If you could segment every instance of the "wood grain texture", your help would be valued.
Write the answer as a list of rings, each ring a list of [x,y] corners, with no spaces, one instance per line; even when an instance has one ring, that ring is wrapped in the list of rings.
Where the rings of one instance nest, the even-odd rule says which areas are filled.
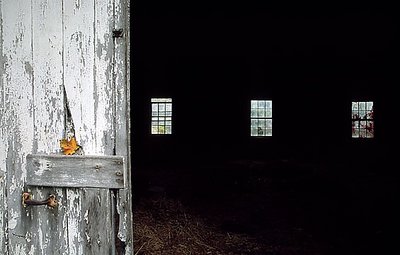
[[[27,185],[34,186],[64,187],[79,188],[87,188],[124,189],[124,174],[125,170],[124,163],[124,158],[121,156],[103,156],[73,155],[69,156],[61,155],[27,155]]]
[[[102,76],[98,76],[95,64],[97,59],[102,59],[105,53],[102,49],[101,52],[96,51],[96,38],[100,37],[104,38],[108,35],[103,32],[107,30],[98,26],[96,19],[103,19],[104,23],[99,24],[106,27],[107,22],[114,22],[107,16],[96,16],[99,1],[89,0],[85,1],[64,1],[64,45],[64,84],[75,128],[76,136],[79,144],[83,146],[86,155],[101,155],[113,153],[114,144],[106,143],[104,138],[114,131],[108,125],[109,121],[106,117],[108,112],[114,115],[112,99],[99,100],[99,95],[110,89],[107,81]],[[86,237],[90,235],[90,231],[85,227],[83,217],[83,208],[92,200],[103,199],[95,189],[80,188],[82,189],[68,189],[69,208],[68,212],[68,220],[70,254],[95,254],[96,247],[91,245]],[[115,244],[107,241],[112,240],[114,233],[106,232],[97,238],[102,244],[103,253],[115,250]],[[94,214],[90,214],[88,220],[92,222],[99,222],[111,226],[114,220],[110,218],[100,218]],[[111,205],[102,208],[107,211]]]
[[[32,65],[32,41],[31,18],[31,1],[17,0],[15,1],[2,1],[1,6],[2,34],[2,38],[0,38],[2,50],[1,61],[3,65],[1,66],[2,94],[3,100],[2,109],[0,115],[0,130],[1,136],[0,169],[5,172],[6,176],[5,178],[7,211],[1,214],[6,214],[6,226],[5,226],[7,249],[8,254],[18,255],[21,254],[28,254],[28,240],[25,233],[29,233],[29,226],[24,224],[23,220],[26,216],[23,210],[21,202],[21,195],[24,188],[24,184],[26,177],[26,165],[25,156],[32,151],[34,137],[33,132],[34,120],[32,111],[33,107],[33,95],[32,86],[33,80]]]
[[[6,214],[2,212],[6,212],[7,208],[6,205],[7,207],[5,196],[6,192],[5,185],[5,174],[4,172],[0,170],[0,254],[7,254],[6,235]]]
[[[62,47],[63,38],[62,27],[62,1],[55,1],[40,0],[32,2],[32,53],[33,63],[32,70],[34,78],[33,83],[34,109],[33,107],[34,125],[34,140],[32,153],[40,153],[53,154],[59,152],[59,140],[63,137],[64,125],[64,97],[62,88],[63,82],[63,70]],[[66,228],[67,216],[65,212],[68,209],[64,206],[65,196],[62,189],[56,189],[52,187],[37,186],[39,187],[27,187],[37,200],[41,200],[46,199],[50,193],[56,194],[61,206],[56,209],[52,209],[42,206],[24,208],[29,217],[24,218],[25,224],[29,225],[29,237],[28,250],[40,254],[67,254],[68,250],[67,235],[68,237],[68,229]],[[54,252],[54,246],[59,248]]]
[[[129,144],[130,140],[129,125],[130,121],[129,100],[129,83],[130,85],[129,74],[129,40],[130,33],[129,24],[130,12],[129,1],[123,0],[115,0],[114,29],[116,30],[123,29],[123,37],[119,38],[114,38],[115,48],[115,63],[114,67],[116,96],[115,94],[116,114],[116,121],[115,130],[116,142],[115,149],[117,155],[123,155],[128,169],[130,169],[130,151]],[[120,191],[119,194],[117,207],[120,217],[118,229],[118,238],[125,243],[125,254],[133,254],[133,218],[131,208],[132,208],[131,185],[131,173],[127,170],[125,177],[126,188]]]

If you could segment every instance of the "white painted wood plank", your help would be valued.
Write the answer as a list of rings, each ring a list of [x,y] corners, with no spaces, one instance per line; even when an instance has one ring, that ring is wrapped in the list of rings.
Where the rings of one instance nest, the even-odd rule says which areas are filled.
[[[124,174],[125,170],[124,165],[124,158],[121,156],[87,156],[73,155],[69,156],[61,155],[27,155],[27,185],[38,186],[61,187],[70,187],[74,188],[81,187],[96,187],[106,189],[124,189]]]
[[[26,215],[22,214],[21,196],[26,175],[25,167],[26,165],[25,156],[32,151],[33,137],[33,117],[32,113],[33,103],[32,83],[33,79],[32,67],[31,2],[23,0],[17,0],[13,1],[3,1],[1,4],[2,32],[0,40],[2,43],[2,64],[3,70],[1,79],[3,88],[2,95],[3,105],[4,109],[1,114],[0,131],[5,147],[2,148],[0,159],[0,169],[5,172],[6,176],[5,180],[7,193],[7,231],[8,253],[14,255],[23,254],[27,254],[27,240],[25,236],[28,226],[24,225],[22,220]]]
[[[95,75],[94,88],[96,96],[95,97],[95,139],[97,151],[103,154],[110,155],[114,154],[115,138],[115,125],[114,92],[115,94],[113,79],[113,54],[114,48],[112,35],[112,31],[114,23],[113,16],[114,9],[113,0],[107,0],[105,1],[96,1],[95,10],[95,52],[94,59]]]
[[[6,228],[6,215],[7,209],[6,200],[5,193],[6,195],[5,178],[5,172],[4,172],[0,170],[0,254],[8,254],[7,249],[6,242],[7,244],[7,240],[6,233],[7,235]]]
[[[109,189],[84,189],[82,195],[82,201],[86,201],[82,205],[82,210],[84,219],[82,223],[82,227],[85,231],[85,241],[84,254],[107,254],[111,255],[115,254],[114,239],[113,221],[106,219],[112,219],[112,209],[109,204],[112,204],[111,193]]]
[[[95,155],[100,155],[99,149],[96,148],[95,133],[95,125],[96,121],[95,114],[95,98],[96,96],[94,86],[94,61],[95,49],[94,40],[95,28],[94,23],[95,17],[94,13],[95,5],[94,0],[87,0],[85,1],[64,1],[64,47],[65,51],[64,56],[64,82],[68,100],[74,124],[78,143],[82,145],[86,154]]]
[[[94,136],[95,131],[94,128],[95,121],[94,106],[94,44],[94,0],[86,1],[64,1],[64,83],[68,101],[75,129],[75,134],[78,142],[84,149],[86,154],[93,155],[97,152],[95,147]],[[82,208],[83,202],[83,189],[67,189],[68,201],[68,221],[70,254],[75,255],[85,254],[84,249],[88,244],[84,227]]]
[[[58,153],[59,147],[59,140],[63,137],[64,123],[63,69],[62,62],[63,60],[62,29],[62,1],[55,1],[40,0],[32,2],[32,29],[33,33],[32,44],[34,83],[33,89],[34,93],[34,128],[35,136],[33,153]],[[62,189],[58,189],[38,187],[29,187],[33,195],[40,200],[45,199],[51,193],[55,193],[61,205],[57,208],[50,210],[46,207],[30,207],[26,209],[29,214],[34,216],[26,219],[26,223],[31,224],[30,241],[30,245],[29,250],[38,254],[67,254],[68,250],[67,238],[68,232],[66,225],[67,220],[65,212],[66,208],[63,205],[65,199]],[[58,246],[58,250],[53,248]]]
[[[68,220],[67,224],[68,232],[68,243],[69,245],[68,254],[73,255],[77,255],[84,254],[83,250],[84,248],[84,232],[81,228],[81,223],[83,219],[84,214],[83,214],[81,209],[82,205],[82,193],[81,189],[75,189],[69,188],[71,189],[66,189],[67,195],[66,203],[67,211],[66,210]]]
[[[113,111],[106,105],[102,105],[97,103],[107,103],[109,100],[105,102],[99,101],[99,92],[107,82],[104,77],[95,75],[99,70],[95,69],[96,49],[99,45],[95,45],[95,38],[106,36],[96,32],[96,6],[93,0],[77,2],[64,1],[64,22],[65,26],[64,30],[65,64],[65,86],[71,112],[75,127],[76,136],[79,143],[83,146],[86,155],[102,155],[108,150],[104,146],[104,137],[110,135],[106,133],[95,133],[101,130],[107,130],[108,121],[103,116],[109,115],[109,111]],[[70,217],[75,218],[68,227],[71,229],[75,228],[78,233],[76,237],[70,239],[70,246],[75,247],[69,252],[72,254],[93,254],[91,250],[92,247],[85,237],[90,236],[91,232],[85,228],[85,224],[81,219],[80,211],[71,208]],[[75,200],[74,206],[81,209],[85,208],[86,204],[98,198],[98,195],[95,189],[81,189],[77,191],[68,190],[71,197],[79,196],[80,200]],[[104,251],[114,250],[114,244],[106,241],[112,239],[112,233],[105,233],[101,237]],[[104,224],[112,225],[112,218],[103,219],[95,218],[90,218],[89,222],[101,222]],[[96,111],[102,107],[106,110],[101,110],[98,115]],[[102,53],[99,52],[100,56],[97,60],[101,59]],[[111,207],[105,207],[104,210],[109,210]],[[97,17],[100,19],[105,17]]]
[[[2,77],[0,77],[0,254],[8,254],[7,249],[7,230],[6,232],[7,224],[7,213],[6,194],[5,173],[6,157],[5,159],[6,151],[6,145],[5,134],[3,134],[4,131],[2,126],[3,116],[5,116],[5,101],[4,97],[5,93],[5,89]],[[2,41],[3,35],[2,22],[0,22],[0,74],[4,74],[3,53],[3,46]],[[2,20],[2,1],[0,0],[0,20]]]
[[[129,69],[129,43],[130,31],[129,14],[130,12],[129,1],[123,0],[115,0],[115,22],[114,29],[123,29],[123,37],[114,39],[115,46],[114,61],[114,67],[116,98],[115,100],[116,104],[116,145],[115,150],[117,155],[123,155],[126,161],[127,171],[125,178],[125,189],[119,192],[118,203],[118,212],[120,216],[118,231],[118,238],[125,243],[125,248],[124,255],[133,254],[133,228],[132,209],[130,161],[130,153],[129,148],[130,136],[129,129],[130,131],[129,98]]]

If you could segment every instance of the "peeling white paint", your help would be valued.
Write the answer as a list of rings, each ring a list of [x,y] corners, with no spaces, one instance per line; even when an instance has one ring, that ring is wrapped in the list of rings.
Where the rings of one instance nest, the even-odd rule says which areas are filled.
[[[39,165],[39,166],[35,172],[36,175],[41,176],[42,176],[45,171],[50,169],[48,168],[50,167],[48,167],[50,163],[48,160],[44,159],[43,162],[44,163]]]
[[[105,239],[93,234],[93,230],[82,228],[90,227],[90,223],[98,222],[100,217],[87,208],[86,202],[97,202],[92,206],[107,207],[111,201],[104,199],[105,192],[98,195],[86,194],[77,189],[55,189],[59,199],[58,209],[50,209],[46,207],[23,208],[21,202],[22,192],[26,191],[26,155],[33,153],[41,153],[50,154],[59,152],[59,141],[65,134],[63,85],[66,89],[78,141],[83,146],[86,154],[97,155],[109,155],[114,154],[116,122],[119,130],[124,128],[125,108],[118,105],[124,103],[125,91],[121,86],[116,90],[115,81],[124,83],[123,79],[115,78],[116,73],[113,69],[115,47],[111,32],[115,25],[114,18],[124,2],[114,0],[102,1],[89,0],[85,1],[12,0],[0,0],[0,169],[0,242],[0,254],[5,243],[12,255],[25,254],[51,255],[55,246],[63,248],[57,254],[92,254],[90,251],[86,253],[86,244],[93,241],[93,249],[106,248],[110,239]],[[53,189],[29,187],[29,191],[34,195],[35,199],[45,199]],[[35,174],[44,176],[49,169],[45,163]],[[124,65],[124,58],[118,58],[118,65]],[[118,77],[126,71],[118,70]],[[121,220],[127,219],[125,211]],[[9,229],[13,233],[8,235]]]
[[[89,215],[89,210],[86,210],[84,215],[84,219],[87,225],[88,223],[89,225],[89,220],[88,213]]]
[[[16,227],[18,223],[17,218],[11,218],[8,223],[8,227],[10,230],[14,230]]]

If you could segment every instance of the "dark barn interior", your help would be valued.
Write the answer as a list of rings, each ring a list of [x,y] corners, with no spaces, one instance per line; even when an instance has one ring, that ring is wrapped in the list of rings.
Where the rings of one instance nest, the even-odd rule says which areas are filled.
[[[238,233],[252,237],[259,246],[257,251],[238,247],[229,251],[209,244],[209,252],[179,252],[177,247],[162,247],[158,250],[145,251],[146,243],[136,240],[135,247],[142,254],[386,254],[398,248],[399,211],[396,206],[399,200],[398,175],[395,160],[394,90],[397,80],[394,74],[396,28],[393,12],[387,9],[371,8],[312,9],[269,6],[232,5],[175,5],[168,1],[156,4],[143,1],[137,4],[132,17],[132,133],[134,222],[139,225],[140,218],[137,213],[140,204],[160,196],[180,201],[191,212],[205,219],[225,234]],[[374,102],[375,120],[375,137],[370,139],[354,139],[351,134],[351,101],[369,100]],[[250,103],[251,99],[268,99],[273,101],[273,137],[250,137]],[[154,97],[169,97],[173,99],[172,135],[150,135],[151,114],[150,99]]]

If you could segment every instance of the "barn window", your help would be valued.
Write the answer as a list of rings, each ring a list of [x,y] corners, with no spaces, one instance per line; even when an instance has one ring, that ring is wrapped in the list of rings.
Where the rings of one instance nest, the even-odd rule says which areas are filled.
[[[152,111],[151,118],[151,134],[172,134],[172,98],[152,98],[151,101],[151,107]]]
[[[358,101],[356,102],[352,102],[352,138],[374,138],[374,106],[372,101]]]
[[[272,136],[272,100],[251,100],[251,136]]]

